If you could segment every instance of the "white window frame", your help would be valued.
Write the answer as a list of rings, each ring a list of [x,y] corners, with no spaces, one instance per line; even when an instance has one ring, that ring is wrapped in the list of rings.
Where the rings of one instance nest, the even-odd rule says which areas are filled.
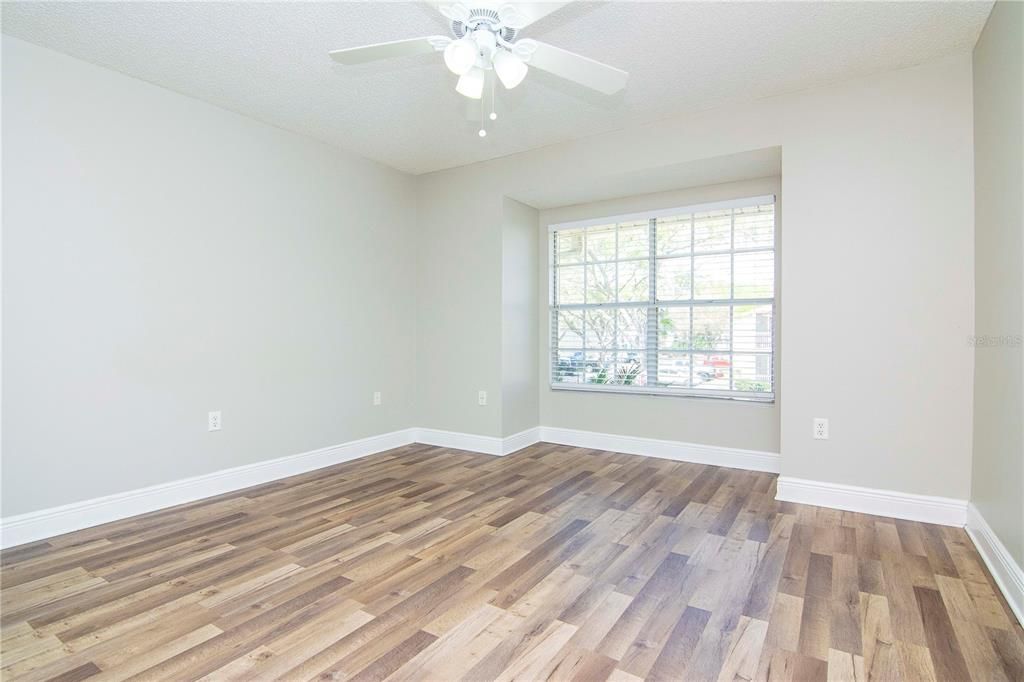
[[[773,296],[769,298],[747,299],[693,299],[675,302],[658,301],[656,295],[656,244],[654,238],[656,220],[660,218],[776,203],[776,196],[772,194],[744,198],[550,224],[548,228],[548,310],[549,330],[548,383],[551,390],[639,395],[656,395],[719,400],[729,400],[773,404],[776,398],[778,340],[776,332],[778,303],[778,212],[774,214],[772,251],[773,255]],[[770,305],[772,310],[771,341],[771,392],[762,392],[710,389],[555,382],[553,373],[558,361],[557,326],[557,312],[561,310],[614,309],[633,306],[647,308],[647,346],[644,350],[650,382],[652,361],[657,363],[657,309],[668,307],[731,306],[747,304]],[[651,293],[647,301],[626,303],[556,304],[557,289],[553,233],[564,230],[603,226],[649,220],[652,238],[649,243],[649,277]],[[730,226],[730,248],[717,251],[702,252],[696,255],[728,254],[732,260],[736,254],[769,251],[766,247],[735,249],[735,215]],[[733,355],[735,351],[731,350],[700,353],[690,350],[692,376],[692,356],[696,354]],[[735,287],[735,270],[733,266],[730,277],[730,287]],[[601,348],[602,351],[617,352],[615,348]],[[653,337],[655,348],[649,347]],[[694,253],[690,250],[691,266]]]

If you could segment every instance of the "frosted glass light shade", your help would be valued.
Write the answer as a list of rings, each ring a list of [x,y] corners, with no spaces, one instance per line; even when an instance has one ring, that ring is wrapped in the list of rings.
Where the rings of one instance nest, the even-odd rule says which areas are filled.
[[[485,78],[485,74],[482,69],[474,67],[460,77],[456,87],[457,92],[471,99],[480,99],[482,95]]]
[[[499,79],[507,89],[512,89],[522,82],[528,71],[528,66],[517,56],[503,49],[498,49],[493,58],[493,63],[494,69]]]
[[[476,62],[478,57],[478,49],[476,43],[469,37],[465,37],[461,39],[453,41],[447,45],[444,51],[444,60],[446,65],[452,73],[461,76],[470,70]]]

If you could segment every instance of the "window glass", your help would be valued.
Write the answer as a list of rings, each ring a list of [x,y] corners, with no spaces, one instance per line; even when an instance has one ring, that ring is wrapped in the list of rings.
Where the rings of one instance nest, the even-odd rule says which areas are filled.
[[[625,220],[552,228],[551,262],[553,288],[551,310],[551,382],[553,387],[666,393],[765,400],[774,400],[775,258],[776,225],[773,198],[763,197],[703,208],[697,207]]]

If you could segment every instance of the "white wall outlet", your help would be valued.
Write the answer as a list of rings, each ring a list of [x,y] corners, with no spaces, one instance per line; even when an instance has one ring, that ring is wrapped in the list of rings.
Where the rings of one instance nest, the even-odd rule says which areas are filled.
[[[208,431],[218,431],[222,429],[221,411],[212,411],[208,413]]]
[[[487,392],[484,390],[480,390],[478,393],[478,406],[487,406]]]
[[[373,392],[373,406],[380,406],[382,403],[382,395],[380,391]]]
[[[813,423],[813,439],[825,440],[829,439],[829,420],[826,418],[814,418]]]

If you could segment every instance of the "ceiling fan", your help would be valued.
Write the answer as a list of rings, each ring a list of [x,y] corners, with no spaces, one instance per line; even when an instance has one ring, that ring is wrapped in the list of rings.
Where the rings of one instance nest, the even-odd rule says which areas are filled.
[[[482,99],[486,83],[490,82],[492,90],[491,121],[497,118],[493,105],[493,86],[495,77],[507,89],[512,89],[522,82],[531,66],[605,94],[614,94],[626,85],[628,72],[540,41],[518,38],[519,31],[564,6],[569,2],[507,2],[491,0],[471,0],[467,3],[429,1],[450,23],[453,36],[431,36],[393,41],[331,51],[330,56],[336,61],[350,66],[376,60],[434,52],[443,52],[444,61],[449,70],[459,77],[455,88],[458,93],[475,100]],[[487,134],[482,124],[479,133],[482,138]]]

